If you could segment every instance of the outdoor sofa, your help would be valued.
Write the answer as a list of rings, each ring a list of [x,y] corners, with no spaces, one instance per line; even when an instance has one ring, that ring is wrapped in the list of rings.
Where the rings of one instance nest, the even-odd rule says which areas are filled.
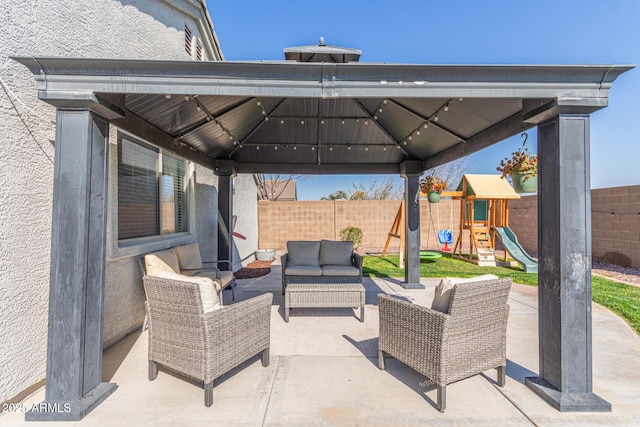
[[[391,356],[427,377],[424,386],[435,385],[437,389],[437,407],[442,413],[446,406],[446,385],[497,367],[498,385],[504,386],[506,363],[506,334],[509,309],[507,302],[512,279],[499,279],[495,276],[485,275],[470,279],[443,279],[437,288],[431,308],[425,307],[402,300],[396,297],[382,294],[378,294],[379,314],[379,369],[385,369],[385,355]]]
[[[281,256],[282,272],[282,291],[284,296],[286,287],[291,279],[302,279],[306,278],[321,282],[331,283],[336,278],[351,278],[360,283],[362,282],[362,267],[363,257],[353,251],[353,243],[349,241],[340,241],[323,240],[319,241],[287,241],[287,252]]]

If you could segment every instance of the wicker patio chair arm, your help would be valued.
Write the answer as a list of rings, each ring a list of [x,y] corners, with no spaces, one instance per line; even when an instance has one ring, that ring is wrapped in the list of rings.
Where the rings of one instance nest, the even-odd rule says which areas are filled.
[[[273,296],[270,292],[262,295],[204,314],[205,344],[207,358],[205,372],[211,372],[212,378],[219,376],[251,357],[257,354],[270,346],[270,330],[271,308]]]
[[[285,268],[288,261],[288,253],[283,253],[285,254],[281,255],[281,265],[284,272],[284,268]]]
[[[411,367],[439,384],[446,383],[446,364],[442,363],[447,347],[450,319],[450,315],[421,306],[386,295],[380,294],[378,298],[380,320],[379,325],[379,349]]]
[[[220,260],[216,261],[202,261],[202,264],[228,264],[232,263],[228,260]]]
[[[363,263],[363,256],[360,254],[354,252],[353,255],[353,263],[359,270],[359,276],[362,277]]]
[[[204,268],[190,269],[181,269],[181,273],[188,272],[195,272],[195,276],[196,275],[200,272],[211,272],[215,273],[215,278],[219,280],[221,278],[221,274],[219,269],[215,267],[202,267]]]

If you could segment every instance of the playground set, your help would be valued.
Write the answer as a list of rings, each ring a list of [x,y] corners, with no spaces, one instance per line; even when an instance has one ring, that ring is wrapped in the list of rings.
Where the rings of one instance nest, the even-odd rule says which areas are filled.
[[[509,255],[521,265],[525,272],[537,273],[538,263],[529,256],[519,243],[516,235],[508,226],[509,219],[508,200],[521,198],[507,182],[498,175],[465,174],[456,191],[442,192],[441,196],[460,201],[460,210],[459,225],[456,242],[451,253],[451,257],[474,263],[480,266],[512,266],[517,265],[509,260]],[[428,240],[432,229],[440,246],[440,252],[421,251],[421,259],[434,260],[451,250],[449,246],[453,243],[453,215],[450,211],[450,229],[436,230],[430,202],[429,211]],[[400,266],[404,266],[404,200],[399,209],[381,255],[385,255],[392,238],[400,238]],[[505,249],[504,260],[498,260],[495,255],[496,239],[500,240]],[[468,253],[463,253],[463,241],[468,238]],[[439,225],[439,210],[436,204],[436,213]]]

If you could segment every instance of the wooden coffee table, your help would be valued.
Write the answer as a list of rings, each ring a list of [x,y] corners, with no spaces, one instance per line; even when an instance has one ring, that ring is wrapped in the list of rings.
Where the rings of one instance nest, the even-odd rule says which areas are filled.
[[[360,307],[360,321],[364,323],[365,289],[359,278],[355,277],[351,278],[347,277],[328,277],[324,276],[316,278],[291,278],[288,283],[285,290],[285,311],[284,309],[285,322],[289,322],[289,308],[355,308]]]

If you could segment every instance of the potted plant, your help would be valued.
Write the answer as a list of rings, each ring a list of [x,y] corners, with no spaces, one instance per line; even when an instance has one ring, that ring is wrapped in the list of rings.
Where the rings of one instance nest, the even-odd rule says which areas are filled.
[[[524,140],[523,145],[510,156],[502,160],[496,170],[502,174],[502,178],[509,176],[515,191],[518,193],[532,193],[537,191],[538,155],[531,153],[526,145],[528,135],[523,132]]]
[[[428,175],[423,178],[419,182],[421,193],[426,194],[429,202],[432,203],[438,203],[440,199],[441,193],[446,189],[447,185],[446,181],[441,178],[434,175]]]

